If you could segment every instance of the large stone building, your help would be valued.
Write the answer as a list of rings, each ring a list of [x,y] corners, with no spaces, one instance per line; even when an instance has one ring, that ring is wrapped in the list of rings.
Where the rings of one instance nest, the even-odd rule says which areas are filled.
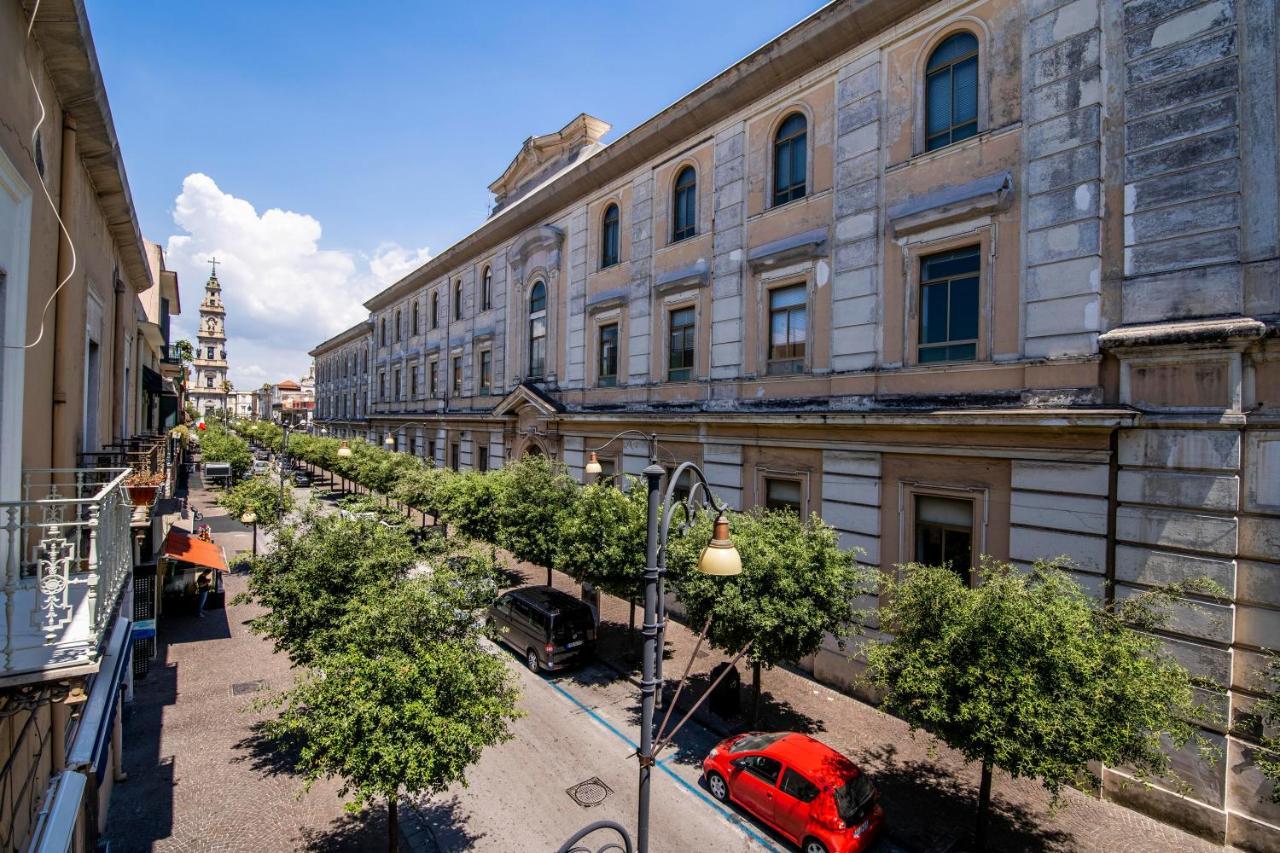
[[[205,416],[223,412],[230,404],[230,393],[233,389],[228,378],[225,325],[226,314],[221,295],[221,285],[216,272],[215,260],[205,287],[205,295],[200,305],[200,319],[193,362],[193,375],[189,397],[197,412]]]
[[[1257,728],[1248,711],[1261,685],[1262,650],[1280,645],[1280,232],[1278,228],[1276,4],[1270,0],[845,0],[827,6],[611,144],[602,143],[608,124],[582,114],[554,133],[530,138],[494,184],[495,213],[456,244],[365,303],[371,318],[314,349],[320,422],[335,435],[392,436],[399,448],[457,468],[484,468],[533,451],[556,457],[580,474],[587,454],[625,428],[656,432],[671,461],[695,459],[731,504],[785,506],[821,514],[866,561],[889,573],[906,560],[949,561],[973,583],[979,554],[1022,563],[1067,554],[1083,587],[1106,600],[1187,576],[1210,576],[1230,595],[1179,614],[1166,633],[1168,648],[1214,688],[1203,693],[1222,721],[1208,736],[1224,755],[1212,766],[1187,749],[1174,760],[1191,794],[1130,784],[1122,769],[1103,772],[1103,795],[1149,810],[1209,837],[1259,849],[1280,846],[1280,811],[1252,760]],[[834,639],[804,664],[821,680],[848,687],[860,663]],[[615,441],[599,452],[606,469],[638,474],[647,462],[643,443]]]
[[[0,837],[6,850],[95,850],[121,766],[121,705],[131,683],[134,615],[154,605],[154,558],[166,536],[166,516],[149,510],[146,499],[174,486],[173,442],[165,430],[179,418],[182,363],[169,344],[170,317],[179,312],[177,275],[166,269],[160,248],[142,239],[83,3],[74,0],[0,1],[0,417],[0,667]]]

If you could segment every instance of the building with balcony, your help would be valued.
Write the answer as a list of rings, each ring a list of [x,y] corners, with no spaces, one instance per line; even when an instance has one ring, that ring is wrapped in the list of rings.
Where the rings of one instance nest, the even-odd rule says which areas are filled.
[[[484,469],[530,452],[554,456],[580,474],[588,452],[625,428],[656,433],[673,460],[698,461],[728,502],[818,512],[865,561],[889,573],[906,561],[945,562],[976,584],[980,554],[1021,563],[1067,554],[1083,587],[1104,600],[1199,574],[1218,580],[1230,597],[1199,602],[1217,618],[1178,617],[1163,634],[1170,651],[1214,687],[1205,693],[1224,721],[1204,734],[1224,755],[1213,767],[1189,750],[1174,757],[1187,796],[1170,784],[1134,785],[1120,767],[1103,770],[1102,793],[1218,840],[1264,850],[1280,844],[1280,811],[1252,759],[1257,730],[1229,723],[1247,719],[1267,650],[1280,640],[1280,421],[1276,4],[1204,2],[848,0],[832,3],[608,145],[606,122],[582,114],[555,132],[529,138],[494,183],[494,213],[460,241],[364,303],[370,319],[315,348],[319,423],[340,435],[396,433],[400,447],[453,467]],[[801,667],[846,690],[861,670],[856,646],[834,638]],[[648,461],[642,443],[624,442],[599,454],[606,471],[639,474]]]
[[[0,54],[10,59],[0,100],[0,468],[0,639],[0,744],[0,839],[7,850],[91,850],[95,846],[121,762],[120,711],[132,674],[135,571],[154,554],[164,522],[149,506],[172,486],[173,447],[165,431],[175,412],[164,385],[182,371],[169,352],[168,318],[179,310],[176,279],[156,247],[142,239],[83,4],[67,0],[36,3],[0,2]]]

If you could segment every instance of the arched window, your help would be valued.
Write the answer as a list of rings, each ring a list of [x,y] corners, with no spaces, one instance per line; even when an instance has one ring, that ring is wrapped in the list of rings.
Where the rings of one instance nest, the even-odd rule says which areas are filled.
[[[601,244],[601,260],[600,265],[602,269],[618,264],[620,255],[620,212],[617,204],[609,204],[603,214]]]
[[[679,173],[674,184],[673,201],[673,224],[672,241],[679,241],[695,235],[697,230],[697,186],[696,170],[691,166],[686,166]]]
[[[439,291],[437,290],[432,292],[431,297],[431,328],[436,329],[439,325]]]
[[[959,32],[945,39],[930,55],[926,68],[925,93],[925,150],[931,151],[973,136],[977,133],[978,91],[978,39],[970,32]]]
[[[463,308],[462,281],[459,279],[455,282],[453,290],[454,320],[463,320]]]
[[[546,364],[547,308],[546,287],[542,281],[536,281],[531,290],[529,298],[529,378],[539,378],[545,375]]]
[[[807,190],[807,120],[802,113],[793,113],[782,122],[777,131],[774,143],[774,182],[773,205],[780,205],[805,197]]]
[[[482,312],[492,308],[492,272],[490,267],[485,267],[482,278],[481,307]]]

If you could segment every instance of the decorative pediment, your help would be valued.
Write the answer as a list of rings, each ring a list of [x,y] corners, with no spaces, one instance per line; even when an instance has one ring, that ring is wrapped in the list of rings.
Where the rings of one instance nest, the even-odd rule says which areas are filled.
[[[495,208],[501,208],[511,197],[519,194],[520,190],[573,160],[582,149],[597,144],[610,127],[608,123],[581,112],[558,132],[527,138],[518,153],[501,176],[488,187],[495,196]]]
[[[563,411],[563,406],[547,395],[534,385],[524,382],[517,386],[495,406],[492,412],[493,416],[514,415],[519,415],[523,410],[531,408],[543,415],[550,416],[555,415]]]

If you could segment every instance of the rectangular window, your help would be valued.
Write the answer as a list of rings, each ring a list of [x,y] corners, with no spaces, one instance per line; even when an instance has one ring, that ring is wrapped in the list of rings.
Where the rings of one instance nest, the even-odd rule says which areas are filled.
[[[603,387],[611,387],[617,385],[618,361],[618,324],[614,323],[599,327],[598,356],[598,384]]]
[[[798,284],[773,290],[769,292],[770,335],[767,373],[772,374],[803,373],[807,339],[807,293],[805,284]]]
[[[212,346],[207,346],[207,360],[215,360],[215,348]]]
[[[668,381],[687,381],[691,379],[694,365],[696,328],[695,323],[695,310],[692,306],[671,311],[669,317],[669,340]]]
[[[489,448],[482,444],[477,449],[477,470],[481,472],[486,472],[489,468]]]
[[[415,365],[410,368],[410,395],[411,399],[416,399],[418,395],[418,367]]]
[[[420,332],[420,312],[418,303],[415,299],[412,309],[412,335],[417,336]]]
[[[765,478],[765,505],[768,510],[787,510],[800,515],[803,511],[803,499],[802,484],[797,480]]]
[[[431,328],[436,330],[439,326],[439,296],[438,291],[431,293]]]
[[[411,433],[408,437],[408,451],[410,455],[417,455],[417,440],[416,435]]]
[[[479,357],[479,384],[478,393],[482,395],[490,394],[492,389],[492,354],[490,350],[481,350]]]
[[[427,457],[432,460],[433,464],[436,457],[436,440],[432,439],[427,439]]]
[[[382,317],[380,321],[380,329],[381,345],[385,347],[388,343],[387,328],[387,322],[386,317]]]
[[[385,373],[380,372],[378,376],[379,387],[378,396],[379,400],[386,400],[386,378]]]
[[[401,382],[401,371],[397,368],[394,372],[394,391],[395,395],[394,399],[398,402],[401,398],[402,387]]]
[[[450,444],[450,468],[455,471],[460,471],[460,448],[458,443],[455,442]]]
[[[462,396],[462,378],[463,374],[462,367],[462,360],[461,356],[455,356],[452,360],[452,366],[451,392],[452,396],[457,397]]]
[[[972,247],[923,258],[921,269],[920,318],[918,361],[924,363],[975,360],[977,355],[976,347],[979,323],[979,278],[981,263],[979,246]]]
[[[916,495],[915,500],[915,562],[935,566],[948,566],[959,575],[966,584],[970,583],[972,566],[973,502],[968,500],[922,495]]]
[[[436,399],[439,395],[438,366],[438,361],[431,361],[429,367],[429,396]]]

